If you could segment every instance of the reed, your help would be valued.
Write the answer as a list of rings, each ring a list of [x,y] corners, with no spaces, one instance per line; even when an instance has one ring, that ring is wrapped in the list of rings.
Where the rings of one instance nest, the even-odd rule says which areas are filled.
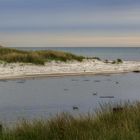
[[[9,129],[3,130],[3,131],[0,136],[0,140],[139,140],[140,136],[140,103],[136,102],[138,103],[136,103],[132,105],[128,105],[128,104],[121,106],[121,109],[114,109],[111,106],[106,108],[104,106],[93,115],[92,114],[82,115],[78,116],[80,117],[74,117],[71,115],[67,113],[63,113],[60,115],[58,115],[50,120],[46,121],[35,121],[31,122],[27,121],[24,121],[18,125],[17,126],[16,128],[8,130]]]

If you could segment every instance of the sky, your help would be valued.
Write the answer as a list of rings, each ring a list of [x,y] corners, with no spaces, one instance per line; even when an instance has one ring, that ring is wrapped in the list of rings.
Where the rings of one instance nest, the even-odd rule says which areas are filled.
[[[140,47],[140,0],[0,0],[0,44],[10,47]]]

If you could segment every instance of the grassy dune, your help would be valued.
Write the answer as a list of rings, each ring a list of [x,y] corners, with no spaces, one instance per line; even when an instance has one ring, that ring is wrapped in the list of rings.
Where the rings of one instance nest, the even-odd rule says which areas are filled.
[[[81,116],[80,118],[75,118],[72,116],[68,114],[64,114],[57,116],[54,118],[48,121],[39,121],[29,122],[25,121],[23,122],[14,129],[12,130],[6,130],[1,133],[0,138],[2,140],[139,140],[140,138],[140,103],[136,103],[135,105],[124,105],[123,110],[114,112],[111,109],[107,111],[101,111],[96,114],[96,116],[89,115],[85,116]]]
[[[45,62],[54,60],[57,61],[62,61],[64,62],[73,60],[80,61],[81,61],[85,58],[82,56],[78,56],[70,53],[58,51],[47,50],[37,51],[23,51],[15,49],[7,48],[0,47],[0,60],[3,61],[10,63],[17,62],[28,63],[39,64],[44,65],[45,63]]]

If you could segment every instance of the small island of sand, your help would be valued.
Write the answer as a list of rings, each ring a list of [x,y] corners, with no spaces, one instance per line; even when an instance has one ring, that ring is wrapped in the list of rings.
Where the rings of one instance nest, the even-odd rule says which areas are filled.
[[[119,59],[115,61],[105,61],[101,60],[98,58],[88,58],[81,56],[77,56],[73,54],[69,53],[53,51],[22,51],[14,49],[4,48],[0,48],[0,63],[0,79],[15,79],[20,78],[41,77],[62,76],[87,75],[102,74],[104,74],[123,73],[128,72],[139,72],[140,70],[140,61],[123,61]]]

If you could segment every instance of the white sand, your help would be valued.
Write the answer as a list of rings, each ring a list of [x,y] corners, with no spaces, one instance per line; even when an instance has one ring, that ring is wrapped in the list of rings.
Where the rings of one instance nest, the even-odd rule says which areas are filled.
[[[74,75],[86,75],[91,74],[89,75],[96,74],[104,74],[119,73],[135,71],[137,70],[140,71],[140,62],[132,61],[125,61],[121,64],[110,64],[112,63],[107,64],[101,61],[95,60],[85,60],[82,62],[69,62],[65,63],[61,62],[54,62],[46,63],[45,66],[41,66],[30,64],[26,64],[14,63],[3,65],[5,64],[0,64],[0,79],[10,79],[19,78],[36,77],[41,76],[39,77],[50,76],[55,76]]]

